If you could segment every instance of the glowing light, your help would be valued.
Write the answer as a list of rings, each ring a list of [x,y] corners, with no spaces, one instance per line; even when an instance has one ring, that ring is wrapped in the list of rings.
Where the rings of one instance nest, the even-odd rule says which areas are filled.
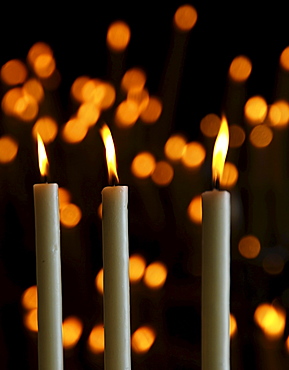
[[[268,146],[271,142],[273,138],[273,133],[269,126],[262,125],[257,125],[259,126],[254,127],[251,132],[249,137],[250,141],[255,147],[260,148],[264,148]]]
[[[130,68],[124,75],[121,81],[121,86],[123,90],[127,92],[131,90],[139,90],[137,91],[143,90],[144,87],[146,82],[146,78],[147,78],[145,73],[142,69],[138,68]]]
[[[131,34],[129,26],[125,22],[121,21],[116,21],[109,26],[107,34],[107,43],[108,47],[114,51],[119,52],[123,51],[127,46],[130,40]]]
[[[134,102],[137,105],[139,114],[143,112],[147,107],[149,103],[150,97],[149,99],[149,94],[146,88],[142,90],[129,90],[127,94],[127,100],[130,101]]]
[[[144,274],[146,266],[146,262],[143,256],[142,256],[138,254],[133,254],[135,255],[130,256],[129,261],[129,271],[130,281],[133,283],[135,283],[141,280]]]
[[[149,350],[152,346],[155,341],[156,337],[156,332],[151,327],[147,326],[142,326],[137,329],[132,335],[131,341],[132,349],[135,353],[142,354],[148,352]]]
[[[281,67],[285,70],[289,70],[289,46],[285,48],[282,52],[280,56],[280,62],[279,60]]]
[[[81,103],[84,102],[83,89],[86,84],[86,83],[90,81],[90,78],[87,76],[81,76],[77,78],[76,78],[71,87],[70,91],[72,98],[74,98],[76,101]]]
[[[14,108],[17,101],[23,96],[23,92],[22,88],[17,87],[9,90],[5,93],[2,99],[1,105],[4,113],[7,115],[11,115],[10,116],[15,114],[15,112]]]
[[[101,294],[103,294],[103,269],[102,270],[101,268],[96,276],[95,280],[95,284],[97,291]]]
[[[86,103],[82,103],[78,109],[77,113],[77,117],[79,117],[82,121],[86,123],[88,127],[93,126],[98,121],[100,114],[100,110],[95,104],[88,102]]]
[[[183,155],[185,149],[186,143],[186,139],[181,135],[175,134],[170,137],[167,141],[165,145],[164,151],[167,158],[173,161],[177,161],[181,159]]]
[[[252,69],[252,64],[249,58],[243,55],[240,55],[233,59],[229,69],[229,75],[232,80],[236,82],[242,82],[246,81],[249,77],[251,73]]]
[[[187,4],[180,6],[177,10],[174,15],[173,21],[176,28],[180,31],[188,31],[192,29],[196,23],[197,19],[197,13],[196,9],[192,6],[188,4]]]
[[[114,178],[118,183],[119,181],[117,171],[116,160],[115,147],[113,141],[113,139],[109,128],[105,123],[100,129],[100,133],[104,143],[106,154],[106,158],[108,170],[109,182],[111,183]]]
[[[97,213],[99,218],[102,219],[102,203],[101,203],[98,208]]]
[[[43,141],[40,135],[38,134],[37,133],[37,137],[38,155],[38,160],[40,172],[42,177],[48,176],[49,165],[45,148]]]
[[[65,319],[62,325],[63,343],[63,347],[66,349],[70,349],[74,347],[78,342],[81,336],[83,329],[83,325],[80,319],[74,316],[70,316]]]
[[[102,353],[104,350],[104,329],[103,324],[99,324],[99,325],[94,326],[89,336],[87,344],[90,351],[96,354]]]
[[[212,138],[216,137],[220,128],[221,120],[219,116],[213,113],[209,114],[208,114],[204,117],[202,119],[200,123],[200,128],[202,132],[206,137],[210,137]]]
[[[242,237],[240,241],[239,240],[238,249],[240,254],[244,257],[250,259],[256,258],[259,254],[261,249],[261,245],[259,239],[253,235],[247,235],[243,237]]]
[[[41,55],[53,55],[53,51],[52,50],[48,44],[43,42],[37,42],[30,48],[27,55],[27,59],[29,63],[33,66],[33,65],[38,57]]]
[[[29,310],[31,310],[37,308],[37,287],[38,286],[34,285],[32,286],[31,286],[24,291],[21,298],[21,302],[24,309]]]
[[[38,80],[33,78],[26,81],[23,86],[23,91],[27,94],[31,96],[39,103],[43,100],[44,96],[44,90],[42,85]]]
[[[63,226],[67,228],[72,228],[78,225],[82,217],[82,213],[80,209],[77,205],[72,203],[68,203],[68,204],[63,205],[60,210],[60,221]]]
[[[197,224],[201,224],[202,220],[202,200],[201,195],[196,195],[191,201],[187,209],[188,215],[191,221]]]
[[[254,319],[257,325],[262,329],[264,333],[268,338],[273,340],[281,337],[284,332],[286,315],[285,310],[281,307],[266,303],[264,303],[259,305],[255,311],[254,315]]]
[[[230,189],[236,185],[238,178],[238,172],[237,168],[233,163],[227,162],[226,162],[224,166],[223,172],[222,176],[220,180],[220,184],[223,188]]]
[[[29,330],[33,332],[37,332],[38,330],[38,323],[37,312],[37,308],[34,308],[25,313],[24,318],[24,326]]]
[[[48,116],[44,116],[40,118],[39,118],[35,123],[32,130],[32,135],[36,138],[39,133],[44,143],[46,144],[50,143],[55,139],[58,132],[58,126],[56,122],[52,117]]]
[[[144,276],[144,282],[149,288],[154,289],[160,289],[164,284],[166,280],[167,276],[167,267],[161,262],[154,262],[149,265],[146,268]]]
[[[271,125],[277,128],[283,128],[287,126],[289,121],[289,103],[284,100],[279,100],[274,103],[269,107],[268,118]]]
[[[260,96],[254,96],[247,100],[247,101],[244,107],[244,114],[246,119],[249,124],[253,125],[257,125],[263,122],[265,119],[267,115],[268,107],[266,102],[264,98]]]
[[[59,205],[60,209],[64,206],[71,202],[71,196],[70,192],[66,189],[62,187],[59,187],[58,191],[59,199]]]
[[[1,68],[1,73],[0,71],[1,79],[5,84],[10,85],[16,85],[24,83],[27,77],[28,73],[27,68],[24,63],[17,59],[13,59],[4,64]]]
[[[155,168],[151,176],[152,179],[155,184],[159,186],[166,186],[170,184],[172,180],[174,175],[174,171],[172,167],[168,162],[164,161],[160,161],[156,163]]]
[[[232,148],[237,148],[241,146],[244,143],[246,136],[244,129],[241,126],[237,125],[230,125],[229,129],[229,133],[230,139],[229,146]]]
[[[230,313],[230,338],[232,338],[236,335],[237,331],[237,324],[236,319],[233,314]]]
[[[153,172],[155,168],[156,164],[155,158],[154,157],[151,153],[147,152],[140,152],[133,160],[131,166],[131,170],[134,176],[138,177],[143,179],[149,177]]]
[[[139,109],[137,104],[132,100],[125,100],[120,103],[116,109],[115,116],[115,123],[120,127],[130,127],[135,124],[139,116]]]
[[[0,139],[0,163],[9,163],[13,161],[15,159],[18,152],[18,143],[15,139],[8,135],[3,135]]]
[[[15,102],[14,109],[14,115],[18,118],[24,121],[31,121],[37,116],[39,108],[36,99],[32,96],[26,93],[25,94],[23,89],[22,88],[23,93],[21,97]]]
[[[268,273],[272,275],[277,275],[281,273],[283,271],[284,267],[284,261],[281,255],[280,255],[276,253],[270,253],[263,259],[262,263],[263,269]]]
[[[225,117],[223,117],[221,121],[221,124],[220,129],[218,135],[216,139],[213,153],[212,168],[212,175],[214,184],[216,184],[222,177],[223,172],[228,148],[229,144],[229,131],[227,121]]]
[[[82,141],[85,137],[87,133],[88,129],[87,124],[79,117],[75,117],[77,118],[71,118],[64,126],[62,130],[62,137],[65,142],[72,144],[76,144]]]
[[[181,160],[184,165],[189,168],[197,168],[197,167],[201,166],[205,159],[206,152],[204,147],[201,143],[197,142],[190,142],[185,145],[183,153]]]
[[[148,103],[146,107],[140,114],[140,118],[144,124],[152,124],[156,122],[159,118],[162,112],[163,106],[161,101],[158,97],[152,96],[150,96],[149,99]]]
[[[56,65],[55,60],[51,54],[41,54],[34,60],[34,64],[33,65],[34,71],[38,77],[43,78],[47,78],[51,76],[54,72],[56,68]]]

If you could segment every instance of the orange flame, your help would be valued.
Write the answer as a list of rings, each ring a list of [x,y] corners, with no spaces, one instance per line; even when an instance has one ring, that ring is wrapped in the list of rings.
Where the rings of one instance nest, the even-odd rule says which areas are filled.
[[[105,123],[100,129],[100,133],[102,137],[105,146],[106,152],[106,157],[108,169],[109,181],[111,184],[114,178],[115,179],[117,183],[119,180],[116,167],[116,159],[115,148],[112,137],[111,132],[109,128]]]
[[[38,132],[37,134],[38,153],[39,170],[40,169],[41,176],[45,177],[48,176],[48,172],[49,164],[44,144],[42,139]]]
[[[222,118],[220,127],[219,132],[216,139],[213,153],[212,168],[213,182],[215,185],[219,182],[222,176],[229,144],[229,131],[227,121],[224,115]]]

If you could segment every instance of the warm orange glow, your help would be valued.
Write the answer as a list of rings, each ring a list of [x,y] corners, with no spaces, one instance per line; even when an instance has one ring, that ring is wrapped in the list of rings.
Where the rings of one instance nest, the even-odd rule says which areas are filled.
[[[40,135],[38,134],[37,135],[38,156],[38,160],[40,172],[42,177],[48,176],[48,173],[49,165],[45,148],[43,141]]]
[[[143,256],[142,256],[138,254],[133,254],[135,255],[130,256],[129,261],[129,270],[130,282],[135,283],[141,280],[144,274],[146,266],[146,262]]]
[[[229,69],[229,75],[232,80],[236,82],[243,82],[247,80],[251,73],[252,69],[252,64],[249,58],[243,55],[242,55],[235,57],[232,62]]]
[[[254,315],[254,319],[256,323],[263,331],[267,338],[272,339],[272,340],[280,338],[283,335],[285,326],[286,314],[285,310],[279,306],[271,305],[273,304],[264,303],[259,305],[255,311]]]
[[[139,108],[136,102],[132,100],[125,100],[120,103],[116,109],[115,114],[115,123],[120,127],[130,127],[135,124],[139,116]]]
[[[40,54],[35,60],[33,64],[34,71],[37,76],[41,78],[47,78],[51,76],[54,72],[56,68],[56,63],[54,57],[50,54]]]
[[[149,99],[148,103],[146,107],[140,114],[140,118],[144,124],[152,124],[156,122],[159,118],[162,112],[163,106],[161,101],[158,97],[152,96],[150,96]]]
[[[135,353],[142,354],[148,352],[148,351],[151,347],[155,341],[156,337],[156,333],[155,330],[148,326],[143,326],[139,328],[132,334],[131,342],[132,348],[132,349]]]
[[[147,78],[145,73],[142,69],[138,68],[130,68],[124,75],[121,81],[121,86],[123,90],[127,92],[130,90],[136,90],[141,91],[144,87],[146,82],[146,78]]]
[[[53,55],[53,52],[49,45],[43,42],[37,42],[30,48],[27,55],[27,59],[30,64],[33,65],[38,57],[41,55]]]
[[[285,48],[282,52],[280,56],[280,64],[283,69],[287,71],[289,70],[289,46]]]
[[[144,282],[149,288],[153,289],[157,289],[161,288],[164,284],[166,280],[167,276],[167,267],[161,262],[154,262],[149,265],[146,268],[144,276]]]
[[[155,158],[154,157],[151,153],[147,152],[142,152],[138,154],[137,154],[135,158],[133,160],[131,166],[131,170],[134,176],[138,177],[143,179],[149,177],[153,172],[155,168],[156,164]]]
[[[209,114],[208,114],[201,120],[200,127],[200,128],[203,134],[207,137],[213,138],[216,137],[219,131],[221,123],[221,120],[219,116],[213,113]]]
[[[104,125],[100,128],[100,133],[104,143],[106,154],[106,158],[108,170],[109,182],[111,183],[114,179],[118,182],[120,181],[119,180],[117,172],[116,157],[115,148],[113,140],[110,129],[109,128],[106,124],[102,124]]]
[[[71,195],[69,191],[66,189],[62,187],[59,187],[58,191],[59,199],[59,205],[60,209],[62,208],[69,203],[70,203],[71,199]]]
[[[74,117],[76,118],[71,118],[64,126],[62,130],[62,137],[65,142],[72,144],[76,144],[82,141],[85,137],[87,133],[88,129],[87,124],[79,117]]]
[[[1,106],[3,110],[4,114],[12,116],[15,115],[15,111],[14,107],[15,107],[17,101],[23,96],[23,92],[22,88],[18,87],[16,87],[7,91],[4,95],[2,99]]]
[[[107,82],[103,81],[99,79],[87,79],[85,76],[81,79],[74,83],[75,87],[74,90],[78,97],[79,96],[78,100],[82,102],[87,102],[91,103],[95,105],[100,109],[106,109],[110,107],[114,103],[116,95],[115,89],[113,85]],[[80,92],[76,91],[78,90],[80,89]]]
[[[127,100],[130,101],[134,102],[137,105],[139,114],[141,114],[147,107],[149,103],[150,99],[147,89],[140,90],[136,90],[132,89],[133,90],[129,90],[127,94]]]
[[[99,208],[98,206],[97,213],[99,218],[102,219],[102,203],[100,203]]]
[[[151,176],[152,179],[155,184],[159,186],[166,186],[170,184],[172,180],[174,175],[174,171],[173,168],[168,162],[164,161],[160,161],[158,162],[157,162],[154,170]]]
[[[196,23],[197,19],[197,13],[196,9],[192,6],[188,4],[187,4],[180,6],[177,10],[174,15],[173,21],[176,28],[180,31],[188,31],[192,29]]]
[[[22,89],[22,96],[15,102],[14,109],[14,115],[21,120],[29,122],[36,118],[37,114],[38,114],[39,108],[38,104],[35,98],[32,96],[28,94]]]
[[[24,309],[29,310],[31,310],[37,308],[37,287],[38,286],[34,285],[32,286],[31,286],[24,291],[21,298],[21,302]]]
[[[249,138],[252,145],[258,148],[264,148],[268,146],[271,142],[273,138],[273,133],[270,127],[263,125],[259,125],[255,127],[254,127],[251,132]]]
[[[236,319],[233,314],[230,313],[230,338],[232,338],[236,335],[237,331],[237,324]]]
[[[8,135],[3,135],[0,139],[0,163],[7,163],[11,162],[15,159],[18,152],[18,147],[19,147],[18,143],[15,139]]]
[[[165,145],[164,151],[167,158],[173,161],[177,161],[181,159],[183,155],[185,149],[186,143],[186,139],[181,135],[175,134],[170,137],[167,141]]]
[[[267,114],[268,108],[266,101],[262,96],[254,96],[247,100],[247,101],[244,107],[244,114],[246,119],[249,124],[253,125],[257,125],[261,123],[265,120]]]
[[[109,26],[107,34],[107,39],[106,37],[108,47],[112,50],[118,52],[120,52],[124,50],[127,46],[130,40],[131,34],[128,24],[122,21],[116,21]]]
[[[190,142],[185,145],[183,153],[181,160],[184,165],[189,168],[197,168],[202,165],[205,159],[206,152],[204,147],[201,143],[197,142]]]
[[[244,143],[246,136],[244,129],[240,126],[235,124],[236,125],[230,125],[229,130],[229,136],[230,138],[229,147],[233,148],[237,148],[241,146]]]
[[[261,250],[261,245],[259,239],[253,235],[247,235],[243,237],[242,237],[240,241],[239,240],[238,249],[240,254],[244,257],[249,259],[256,258],[259,254]]]
[[[83,94],[83,87],[84,87],[86,83],[90,81],[90,78],[87,76],[81,76],[77,78],[76,78],[71,87],[70,93],[71,93],[72,98],[81,103],[85,101]]]
[[[285,343],[285,347],[288,353],[289,351],[289,336],[288,336]]]
[[[282,256],[276,253],[270,253],[263,259],[262,264],[264,271],[271,275],[276,275],[281,274],[284,268],[284,260]]]
[[[55,139],[58,132],[58,126],[56,122],[52,117],[48,116],[44,116],[40,118],[35,122],[35,123],[32,130],[32,133],[35,138],[37,138],[37,134],[41,134],[40,135],[44,143],[46,144],[50,143]]]
[[[228,189],[229,189],[233,188],[236,184],[239,176],[237,168],[233,163],[227,162],[226,162],[224,166],[223,172],[222,176],[220,180],[220,184],[223,188]]]
[[[268,116],[269,122],[270,124],[276,128],[284,128],[288,126],[289,118],[289,105],[287,101],[283,100],[281,100],[274,102],[269,108]]]
[[[39,103],[43,100],[44,96],[44,90],[42,85],[38,80],[33,78],[26,81],[23,86],[23,91],[27,94],[31,96]]]
[[[90,351],[96,354],[102,353],[104,350],[104,329],[103,324],[99,324],[99,325],[94,326],[89,336],[87,344]]]
[[[213,154],[212,167],[212,171],[213,181],[215,185],[222,177],[223,172],[227,153],[229,144],[229,131],[227,121],[225,117],[223,117],[221,121],[221,124],[220,129],[218,135],[216,139]]]
[[[95,280],[95,284],[97,291],[101,294],[103,294],[103,268],[101,268],[96,276]]]
[[[188,215],[191,221],[197,224],[201,224],[202,220],[202,200],[201,195],[196,195],[191,201],[187,209]]]
[[[5,84],[10,85],[15,85],[22,84],[26,80],[27,76],[28,73],[27,68],[24,63],[17,59],[13,59],[5,63],[1,68],[1,79]]]
[[[33,332],[37,332],[38,330],[38,323],[37,312],[37,308],[34,308],[25,313],[24,318],[24,326],[29,330]]]
[[[63,345],[64,349],[70,349],[74,347],[78,342],[81,336],[83,329],[83,325],[80,319],[74,316],[71,316],[66,318],[63,322],[62,327],[63,341]]]
[[[90,102],[85,102],[87,103],[82,103],[78,109],[77,113],[77,117],[78,117],[89,127],[95,125],[99,118],[100,114],[100,109],[94,104]]]
[[[68,203],[64,205],[63,205],[60,210],[60,221],[63,226],[67,228],[72,228],[78,225],[82,217],[82,213],[79,207],[76,205],[72,203]]]

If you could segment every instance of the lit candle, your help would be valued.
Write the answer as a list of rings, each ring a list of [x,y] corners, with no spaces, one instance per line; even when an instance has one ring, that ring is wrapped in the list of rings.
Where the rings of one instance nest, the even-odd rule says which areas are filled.
[[[202,205],[203,209],[202,214],[202,370],[226,370],[230,368],[230,339],[229,326],[230,304],[230,194],[226,191],[218,191],[219,183],[222,173],[228,148],[229,136],[227,120],[223,117],[214,148],[212,170],[213,174],[214,190],[206,192],[202,194]]]
[[[118,185],[105,187],[102,192],[102,214],[103,246],[104,289],[104,331],[105,341],[104,362],[106,370],[131,370],[130,313],[129,271],[128,230],[128,211],[127,207],[128,199],[128,187]],[[108,170],[110,181],[118,183],[114,145],[110,131],[106,124],[101,129],[101,134],[105,144]]]
[[[62,297],[61,274],[60,247],[60,231],[59,214],[58,191],[58,185],[54,183],[44,183],[42,184],[35,184],[33,188],[34,194],[35,221],[36,239],[36,257],[37,279],[38,301],[38,358],[39,370],[63,370],[62,322]],[[46,178],[48,174],[48,162],[44,145],[39,134],[38,137],[38,151],[40,172],[43,178]]]

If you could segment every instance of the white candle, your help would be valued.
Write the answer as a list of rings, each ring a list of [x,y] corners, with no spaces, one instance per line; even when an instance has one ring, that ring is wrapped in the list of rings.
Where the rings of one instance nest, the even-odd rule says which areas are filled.
[[[34,196],[36,243],[37,291],[38,289],[38,360],[39,370],[63,370],[63,365],[62,325],[62,295],[60,247],[60,230],[59,213],[58,190],[58,185],[53,183],[44,183],[42,184],[35,184],[33,188]],[[39,136],[38,144],[45,151],[41,138]],[[42,166],[40,160],[38,165]],[[41,175],[46,175],[43,171]],[[44,167],[47,167],[47,163]]]
[[[215,189],[202,194],[202,203],[203,207],[202,214],[202,370],[226,370],[230,369],[230,339],[229,326],[230,304],[230,194],[226,191],[220,191]],[[218,137],[214,148],[213,171],[214,182],[218,184],[224,164],[228,146],[228,129],[226,120],[223,119]],[[218,151],[221,140],[221,146],[225,146],[223,154]],[[217,165],[221,167],[215,167],[215,162],[219,162]],[[227,139],[223,138],[227,135]]]
[[[106,370],[127,370],[131,369],[131,351],[130,328],[130,304],[129,281],[129,259],[128,236],[128,190],[127,186],[108,186],[103,189],[102,194],[103,265],[104,271],[104,330],[105,340],[104,363]],[[114,147],[108,126],[104,125],[101,131],[102,136],[105,143],[110,176],[112,176],[118,181],[116,170]]]

